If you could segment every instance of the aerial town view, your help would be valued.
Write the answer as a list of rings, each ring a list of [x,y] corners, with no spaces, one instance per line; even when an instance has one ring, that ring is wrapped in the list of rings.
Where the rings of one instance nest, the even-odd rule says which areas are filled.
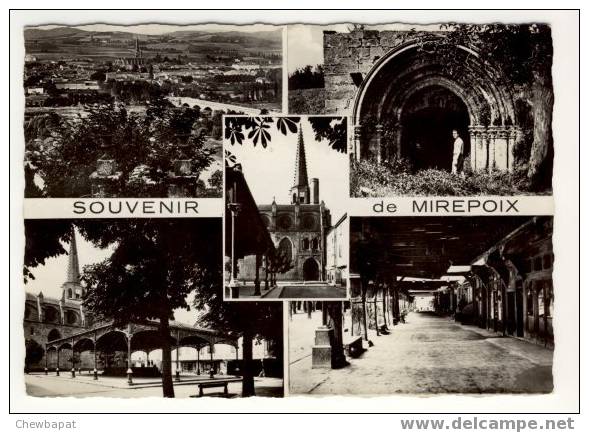
[[[220,197],[222,180],[221,147],[221,116],[225,113],[256,114],[281,110],[282,64],[282,31],[280,27],[263,25],[241,26],[202,25],[196,26],[145,25],[127,26],[96,24],[76,27],[46,26],[24,29],[25,59],[24,76],[27,197],[128,197],[132,196],[187,197]]]

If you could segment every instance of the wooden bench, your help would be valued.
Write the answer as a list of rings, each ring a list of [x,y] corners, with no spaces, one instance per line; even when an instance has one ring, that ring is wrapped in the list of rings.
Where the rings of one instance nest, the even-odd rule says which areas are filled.
[[[203,390],[207,388],[223,388],[225,397],[228,395],[228,384],[232,382],[241,382],[243,378],[235,377],[228,377],[226,378],[214,378],[209,380],[198,382],[197,384],[199,388],[199,397],[202,397],[204,395]]]
[[[224,395],[227,396],[228,394],[228,385],[229,381],[223,380],[216,380],[214,381],[210,381],[198,383],[199,389],[199,397],[202,397],[204,395],[203,390],[206,388],[214,388],[223,387],[224,389]]]
[[[364,350],[362,344],[362,336],[352,336],[346,338],[343,345],[345,354],[350,357],[356,357],[363,353]]]

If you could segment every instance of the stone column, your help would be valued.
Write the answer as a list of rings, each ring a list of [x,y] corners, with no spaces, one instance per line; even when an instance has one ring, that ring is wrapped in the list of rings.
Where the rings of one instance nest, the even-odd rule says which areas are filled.
[[[478,163],[481,170],[489,170],[490,158],[490,154],[489,135],[487,130],[484,127],[480,132],[480,136],[479,140],[480,144],[480,150],[477,157],[478,160],[480,155],[480,160]]]
[[[506,171],[508,168],[509,151],[508,146],[508,129],[504,126],[493,126],[488,128],[494,138],[493,155],[493,162],[495,168],[501,171]]]
[[[49,355],[47,349],[47,345],[45,345],[45,349],[44,353],[45,357],[45,365],[44,372],[46,376],[48,373],[48,359]]]
[[[384,159],[384,151],[382,141],[383,125],[379,124],[377,124],[375,128],[376,144],[376,150],[377,164],[381,164]]]
[[[487,163],[488,172],[492,172],[497,166],[497,154],[496,150],[498,131],[498,127],[494,126],[490,126],[487,128],[488,150],[488,165]]]
[[[353,153],[352,157],[354,157],[357,161],[361,160],[362,156],[361,146],[362,136],[362,126],[359,122],[358,124],[354,126],[353,149]]]
[[[328,303],[324,303],[328,312],[331,324],[333,328],[332,353],[332,368],[339,368],[348,364],[345,357],[343,345],[343,302],[330,302]]]
[[[473,171],[487,169],[488,155],[488,145],[487,141],[486,128],[481,125],[474,125],[469,127],[471,147],[471,167]]]
[[[57,347],[56,350],[56,376],[58,376],[60,375],[59,364],[59,357],[60,347]]]

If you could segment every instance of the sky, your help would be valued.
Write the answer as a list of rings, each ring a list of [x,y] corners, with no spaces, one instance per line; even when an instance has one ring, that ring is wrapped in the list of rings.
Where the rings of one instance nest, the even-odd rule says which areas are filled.
[[[66,278],[68,262],[68,254],[63,255],[46,260],[45,264],[32,269],[35,279],[25,283],[25,291],[37,295],[41,290],[45,297],[61,298],[62,290],[61,286],[64,282]],[[96,247],[90,242],[87,241],[76,231],[76,239],[80,269],[81,273],[85,265],[98,263],[109,257],[114,252],[113,248],[100,249]],[[194,310],[189,311],[183,310],[175,310],[175,317],[176,320],[192,325],[195,323],[197,314]],[[69,254],[69,243],[63,243],[65,249]],[[192,297],[189,297],[189,305],[191,302]]]
[[[229,141],[224,142],[225,148],[235,155],[238,162],[242,164],[243,173],[251,191],[258,205],[265,204],[271,204],[274,196],[277,204],[291,204],[289,192],[293,184],[298,133],[289,133],[285,136],[272,124],[270,130],[272,134],[271,141],[265,149],[259,143],[254,148],[252,140],[247,139],[247,133],[242,145],[237,144],[231,145]],[[307,164],[307,170],[309,181],[313,178],[319,178],[320,200],[325,201],[326,206],[331,212],[333,224],[346,212],[346,204],[349,197],[349,170],[348,155],[331,149],[327,140],[317,142],[310,124],[305,117],[301,117]]]
[[[121,25],[115,25],[100,23],[76,26],[66,26],[88,31],[104,32],[111,31],[119,31],[150,35],[158,35],[178,31],[201,31],[218,32],[235,31],[252,33],[262,31],[270,31],[275,30],[279,27],[265,24],[241,25],[205,24],[193,25],[179,25],[157,24]],[[41,26],[32,26],[27,28],[45,29],[46,30],[55,28],[64,27],[64,25],[45,25]]]
[[[26,291],[37,295],[41,290],[45,297],[61,298],[62,290],[61,286],[64,282],[66,278],[68,262],[68,253],[60,256],[47,259],[45,264],[32,268],[32,272],[36,279],[30,280],[25,284]],[[107,258],[112,254],[113,250],[109,248],[102,250],[96,247],[91,243],[87,241],[76,231],[76,239],[80,269],[80,273],[85,265],[98,263]],[[69,243],[62,243],[66,251],[69,253]]]
[[[342,33],[348,33],[352,25],[348,24],[322,25],[308,25],[299,24],[295,25],[289,25],[287,35],[288,63],[287,67],[289,75],[297,69],[309,65],[315,66],[323,63],[323,31],[328,30],[336,31]],[[421,30],[439,30],[439,24],[423,25],[396,23],[395,24],[377,25],[372,25],[366,26],[367,29],[378,30],[395,30],[399,31],[412,29]]]

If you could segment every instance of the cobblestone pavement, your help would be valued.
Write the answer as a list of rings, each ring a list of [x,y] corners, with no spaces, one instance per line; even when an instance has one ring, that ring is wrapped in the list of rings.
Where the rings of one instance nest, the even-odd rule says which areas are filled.
[[[315,312],[312,319],[307,319],[306,315],[295,315],[290,323],[290,394],[319,394],[342,395],[348,394],[437,393],[547,393],[553,390],[552,371],[552,351],[528,342],[508,337],[500,337],[493,333],[475,327],[463,326],[450,319],[422,313],[410,313],[406,323],[394,327],[388,335],[376,336],[373,332],[368,338],[375,344],[358,358],[349,360],[351,365],[338,370],[322,369],[312,369],[310,353],[314,329],[320,319]]]
[[[137,388],[121,387],[119,383],[110,383],[115,380],[124,384],[126,378],[110,378],[96,382],[75,379],[65,376],[56,377],[51,375],[25,375],[26,394],[37,397],[55,397],[59,396],[90,397],[94,396],[103,397],[135,398],[142,397],[162,397],[161,387],[149,387]],[[256,396],[275,397],[281,397],[283,393],[282,379],[270,378],[255,378]],[[198,397],[198,386],[194,383],[174,383],[175,397],[181,398]],[[228,398],[240,397],[242,388],[241,382],[228,384]],[[223,397],[223,388],[204,389],[205,396],[218,397]]]

